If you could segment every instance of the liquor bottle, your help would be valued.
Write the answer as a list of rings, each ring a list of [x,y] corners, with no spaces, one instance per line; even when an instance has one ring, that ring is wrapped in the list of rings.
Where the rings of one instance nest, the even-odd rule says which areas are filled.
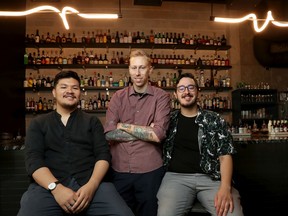
[[[122,50],[120,54],[119,64],[124,64],[125,62]]]
[[[33,53],[34,57],[33,57],[31,53],[29,53],[28,58],[28,64],[31,65],[36,63],[34,58],[35,56],[35,52]],[[24,62],[25,62],[25,61],[24,60]]]
[[[105,65],[109,64],[109,60],[107,58],[107,54],[104,54],[103,64],[107,64]]]
[[[24,58],[24,65],[25,65],[29,64],[29,59],[28,61],[29,57],[30,54],[31,58],[32,56],[30,52],[29,55],[28,55],[26,50],[25,49]]]
[[[50,33],[48,31],[47,33],[46,40],[45,38],[46,43],[50,43],[51,42]]]
[[[109,76],[109,86],[112,87],[113,85],[113,80],[112,71],[110,71]]]
[[[205,83],[204,70],[201,69],[200,71],[199,82],[199,87],[205,87]]]
[[[88,86],[94,86],[94,82],[92,78],[93,77],[89,77],[88,84]]]
[[[214,87],[214,74],[212,69],[211,68],[210,75],[210,85],[208,86],[213,87]]]
[[[231,85],[231,83],[229,73],[227,69],[226,72],[225,83],[226,87],[230,87]]]
[[[88,87],[86,86],[88,86],[88,82],[89,80],[87,74],[85,72],[84,79],[84,86]]]
[[[42,34],[40,38],[40,44],[42,44],[46,43],[44,34]]]
[[[101,108],[105,108],[105,96],[106,95],[102,94],[101,99]]]
[[[128,43],[128,34],[126,29],[124,32],[123,39],[123,43]]]
[[[124,79],[123,81],[122,76],[119,80],[119,87],[124,87]]]
[[[84,64],[89,64],[90,58],[89,59],[89,54],[87,52],[84,58]]]
[[[89,44],[90,42],[90,38],[91,40],[90,35],[90,31],[87,32],[86,43]]]
[[[51,42],[52,43],[56,43],[56,38],[54,34],[52,34],[51,39],[50,43]]]
[[[168,72],[167,71],[165,79],[166,81],[166,87],[170,87],[171,82],[170,81],[170,77]]]
[[[66,41],[66,43],[72,43],[72,39],[71,34],[69,31]]]
[[[72,43],[77,43],[77,38],[75,33],[73,33],[72,39]]]
[[[84,87],[84,78],[82,74],[80,77],[80,86],[81,88]]]
[[[35,43],[40,43],[40,38],[39,31],[37,28],[36,33],[34,37],[35,41]]]
[[[45,55],[44,50],[42,50],[41,63],[41,64],[45,64],[46,63],[45,59],[46,59]]]
[[[24,44],[30,43],[30,38],[29,34],[27,34],[24,41],[26,43]]]
[[[174,73],[173,80],[173,87],[176,87],[177,78],[176,73]]]
[[[56,43],[61,43],[61,37],[59,32],[57,32],[56,41]]]
[[[45,64],[50,64],[50,58],[48,50],[46,53],[45,60]],[[52,54],[52,51],[51,52]]]
[[[83,31],[83,36],[82,34],[81,42],[85,44],[86,42],[86,38],[85,31]]]
[[[130,32],[128,32],[128,43],[132,43],[132,33]]]
[[[93,86],[96,87],[97,85],[97,80],[96,71],[94,71],[94,74],[92,80],[93,78]]]
[[[104,42],[103,37],[102,30],[100,30],[99,39],[99,43],[103,43]]]
[[[82,64],[82,59],[81,52],[78,52],[76,59],[77,59],[77,64]]]
[[[106,32],[104,32],[103,37],[103,43],[107,43],[107,36]]]
[[[63,61],[62,52],[61,50],[57,59],[58,63],[59,64],[63,64]]]
[[[89,64],[94,64],[94,59],[95,57],[93,53],[93,50],[90,51],[89,60]]]
[[[38,102],[38,110],[40,113],[43,109],[43,103],[42,98],[40,95]]]
[[[119,33],[120,32],[116,31],[115,42],[115,43],[119,43],[120,42]]]
[[[103,64],[103,60],[102,55],[101,53],[98,60],[98,64]]]
[[[119,43],[124,43],[124,37],[123,33],[120,33],[119,39]]]
[[[41,87],[47,87],[47,80],[43,74],[40,82],[41,82]]]
[[[140,43],[145,43],[146,41],[146,40],[144,32],[142,32],[140,38]]]
[[[111,43],[111,38],[110,29],[108,29],[107,32],[107,43]]]
[[[101,77],[101,87],[105,87],[105,84],[106,82],[103,74]]]
[[[35,110],[35,103],[36,105],[34,98],[32,97],[30,101],[30,110],[33,111]]]
[[[101,103],[101,95],[99,91],[98,93],[97,104],[97,108],[100,109],[102,108]]]
[[[46,97],[44,97],[43,100],[43,106],[42,104],[43,108],[43,110],[42,108],[43,112],[44,112],[48,110],[48,106]]]
[[[225,36],[223,33],[221,40],[221,46],[226,46],[227,45],[227,41]]]
[[[97,76],[97,81],[96,86],[99,87],[101,86],[101,82],[100,73],[98,73]]]
[[[116,60],[115,55],[115,51],[112,51],[112,53],[111,64],[116,64],[117,63]]]
[[[98,108],[97,105],[97,99],[96,95],[94,95],[93,102],[93,110],[96,110]]]
[[[90,41],[93,45],[96,41],[94,31],[92,31],[92,35]]]
[[[88,110],[93,110],[93,104],[92,97],[89,98],[88,106]]]
[[[61,39],[61,43],[65,44],[67,41],[66,34],[64,32],[63,35]]]
[[[106,96],[104,104],[104,106],[107,110],[110,100],[109,99],[109,91],[106,91]]]

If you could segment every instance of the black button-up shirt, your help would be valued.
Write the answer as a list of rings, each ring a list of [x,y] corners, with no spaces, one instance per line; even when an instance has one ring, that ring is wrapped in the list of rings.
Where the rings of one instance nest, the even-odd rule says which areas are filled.
[[[32,120],[28,129],[25,141],[26,151],[26,167],[27,171],[30,176],[38,169],[42,167],[48,167],[55,177],[60,181],[65,179],[74,177],[81,185],[85,184],[90,178],[94,168],[95,164],[98,160],[105,160],[110,163],[111,157],[108,144],[105,138],[102,124],[96,116],[85,113],[80,110],[75,110],[70,116],[66,126],[62,123],[60,115],[55,111],[38,117]]]

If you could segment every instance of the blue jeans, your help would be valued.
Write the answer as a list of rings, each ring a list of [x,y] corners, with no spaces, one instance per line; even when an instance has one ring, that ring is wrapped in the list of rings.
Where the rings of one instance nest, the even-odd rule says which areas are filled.
[[[161,185],[157,195],[158,201],[158,216],[182,216],[187,214],[191,209],[196,198],[211,215],[217,216],[216,212],[216,208],[214,206],[214,197],[218,190],[220,186],[220,181],[213,181],[208,175],[204,174],[191,174],[181,173],[167,172],[164,177]],[[234,207],[233,213],[228,212],[227,216],[243,216],[242,209],[240,202],[240,196],[238,192],[235,188],[232,188],[232,192]]]
[[[85,211],[77,215],[81,216],[105,216],[134,216],[134,215],[123,199],[121,197],[116,190],[113,184],[109,182],[102,182],[99,186],[89,206]],[[20,209],[17,216],[61,216],[68,215],[58,204],[55,200],[53,196],[49,191],[35,183],[31,183],[27,191],[23,195],[20,202]],[[76,182],[75,178],[70,180],[68,187],[75,191],[79,189],[80,185]]]

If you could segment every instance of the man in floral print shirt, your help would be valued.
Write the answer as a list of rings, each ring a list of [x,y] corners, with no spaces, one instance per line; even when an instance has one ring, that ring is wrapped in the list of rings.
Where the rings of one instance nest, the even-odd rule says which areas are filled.
[[[157,195],[158,201],[158,216],[181,216],[187,214],[191,209],[196,198],[201,202],[204,207],[211,215],[224,216],[228,215],[239,216],[243,216],[239,192],[231,186],[233,168],[232,155],[235,151],[231,134],[227,129],[227,123],[215,112],[201,109],[197,104],[197,99],[199,91],[197,82],[191,73],[185,73],[180,76],[177,81],[177,85],[174,95],[179,102],[181,108],[171,113],[170,124],[167,137],[164,143],[164,165],[168,168]]]

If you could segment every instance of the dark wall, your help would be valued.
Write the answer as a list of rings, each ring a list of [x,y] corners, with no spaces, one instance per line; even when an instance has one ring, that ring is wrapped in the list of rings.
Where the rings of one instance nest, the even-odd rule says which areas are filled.
[[[25,133],[25,115],[24,111],[25,101],[25,95],[22,89],[25,76],[25,69],[23,63],[23,57],[25,49],[24,44],[26,21],[25,17],[0,17],[0,27],[1,31],[0,38],[1,55],[0,60],[0,95],[1,99],[0,112],[0,132],[9,132],[15,135],[20,128],[22,135]],[[0,11],[6,11],[10,10],[17,11],[23,11],[26,7],[26,1],[12,0],[0,2]]]

